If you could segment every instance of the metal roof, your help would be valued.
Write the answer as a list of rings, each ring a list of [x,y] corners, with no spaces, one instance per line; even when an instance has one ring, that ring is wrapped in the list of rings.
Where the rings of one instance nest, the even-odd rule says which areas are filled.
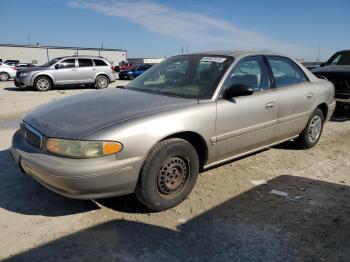
[[[14,47],[31,48],[35,48],[54,49],[67,49],[80,50],[84,50],[103,51],[119,51],[126,52],[126,50],[120,49],[102,48],[97,48],[79,47],[72,47],[54,46],[37,45],[33,45],[15,44],[4,44],[0,43],[0,47]]]

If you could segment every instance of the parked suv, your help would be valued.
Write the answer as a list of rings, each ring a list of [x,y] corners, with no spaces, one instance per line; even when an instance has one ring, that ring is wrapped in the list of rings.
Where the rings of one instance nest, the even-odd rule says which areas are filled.
[[[22,70],[17,72],[15,80],[15,85],[18,87],[34,87],[35,90],[41,91],[45,91],[49,90],[55,86],[84,84],[89,85],[94,85],[97,89],[106,88],[110,82],[115,82],[115,76],[113,72],[111,64],[105,59],[101,57],[73,56],[69,56],[67,57],[62,57],[56,58],[39,67],[34,67]]]
[[[337,102],[346,104],[350,105],[350,50],[344,50],[335,53],[327,62],[322,64],[318,68],[311,70],[315,75],[322,78],[325,78],[333,83],[335,87],[335,99]]]

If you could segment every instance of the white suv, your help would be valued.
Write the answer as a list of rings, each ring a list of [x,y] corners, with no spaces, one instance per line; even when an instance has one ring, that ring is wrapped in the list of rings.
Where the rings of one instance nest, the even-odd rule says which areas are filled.
[[[12,66],[11,68],[10,66],[0,62],[0,81],[7,81],[11,78],[14,78],[16,75],[16,68],[15,70]]]

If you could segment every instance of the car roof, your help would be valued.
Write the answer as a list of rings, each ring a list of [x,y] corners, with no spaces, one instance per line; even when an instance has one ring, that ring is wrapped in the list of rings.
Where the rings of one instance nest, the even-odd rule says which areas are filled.
[[[70,56],[58,57],[57,59],[73,58],[77,58],[77,59],[81,58],[94,59],[101,59],[109,61],[105,58],[100,56],[89,56],[81,55],[77,55],[75,56]]]
[[[191,53],[189,55],[193,54],[210,55],[229,56],[235,57],[242,56],[261,55],[272,55],[285,56],[281,54],[276,52],[268,51],[253,51],[235,50],[218,50],[216,51],[207,51]]]

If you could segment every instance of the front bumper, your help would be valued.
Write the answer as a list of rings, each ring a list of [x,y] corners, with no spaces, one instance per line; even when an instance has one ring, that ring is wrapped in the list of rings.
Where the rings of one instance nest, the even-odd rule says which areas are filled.
[[[116,159],[115,155],[106,157],[87,159],[75,159],[65,158],[48,154],[28,144],[19,130],[14,135],[10,151],[15,162],[24,172],[30,175],[41,184],[53,191],[60,194],[71,198],[82,199],[96,199],[128,194],[134,192],[137,183],[138,177],[144,158],[138,157],[121,160]]]
[[[350,93],[344,93],[336,92],[335,95],[335,101],[345,103],[350,103]]]
[[[26,87],[30,87],[31,86],[30,79],[29,79],[26,77],[16,77],[14,81],[15,86],[22,88]]]

